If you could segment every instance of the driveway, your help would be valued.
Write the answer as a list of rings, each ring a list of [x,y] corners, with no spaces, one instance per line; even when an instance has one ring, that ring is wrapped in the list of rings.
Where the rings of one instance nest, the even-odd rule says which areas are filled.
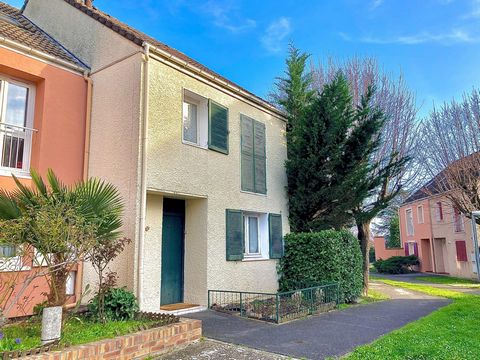
[[[337,357],[346,354],[358,346],[370,343],[381,336],[420,318],[449,303],[449,300],[436,298],[401,289],[397,290],[382,284],[375,284],[374,287],[381,291],[388,290],[393,299],[368,305],[353,306],[343,310],[331,312],[280,325],[266,323],[211,311],[207,311],[188,315],[187,317],[203,320],[203,336],[221,341],[297,358],[322,359],[330,356]]]

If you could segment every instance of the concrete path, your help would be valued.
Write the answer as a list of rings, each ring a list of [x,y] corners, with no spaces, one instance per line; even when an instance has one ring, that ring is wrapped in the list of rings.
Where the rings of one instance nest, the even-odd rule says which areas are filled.
[[[397,275],[372,273],[371,275],[379,278],[383,278],[391,280],[406,282],[425,285],[442,289],[446,289],[460,292],[473,295],[480,295],[480,288],[473,288],[460,285],[462,284],[453,285],[433,283],[426,281],[421,280],[422,277],[427,277],[442,276],[437,274],[425,273],[421,273],[399,274]]]
[[[365,305],[353,306],[345,309],[303,319],[280,325],[266,323],[211,311],[207,311],[189,315],[188,317],[202,320],[204,336],[229,343],[236,344],[265,351],[297,358],[322,359],[331,356],[336,357],[346,354],[358,346],[370,343],[379,337],[422,317],[449,303],[447,299],[439,299],[409,291],[402,290],[398,291],[390,289],[386,284],[372,285],[382,292],[386,289],[393,295],[391,300]]]

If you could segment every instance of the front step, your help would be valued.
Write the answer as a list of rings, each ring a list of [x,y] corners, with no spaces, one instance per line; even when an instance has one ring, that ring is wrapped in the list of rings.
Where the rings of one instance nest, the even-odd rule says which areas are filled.
[[[180,306],[176,309],[175,310],[175,306],[162,306],[159,312],[159,313],[173,315],[177,316],[181,316],[187,314],[199,312],[207,310],[207,307],[198,305],[195,305],[191,306]],[[180,305],[182,304],[177,304]]]

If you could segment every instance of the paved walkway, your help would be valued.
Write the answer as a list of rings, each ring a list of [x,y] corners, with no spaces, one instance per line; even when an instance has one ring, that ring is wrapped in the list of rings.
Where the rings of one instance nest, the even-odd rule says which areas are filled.
[[[460,284],[453,285],[433,283],[426,281],[421,280],[422,277],[426,277],[443,276],[429,273],[420,273],[400,274],[396,275],[372,273],[371,275],[379,278],[383,278],[391,280],[413,283],[425,285],[442,289],[446,289],[474,295],[480,295],[480,288],[474,288],[463,286]]]
[[[392,300],[366,305],[353,306],[345,309],[303,319],[280,325],[271,324],[230,315],[209,311],[189,315],[188,317],[202,320],[204,336],[221,341],[297,358],[322,359],[331,356],[337,357],[352,351],[355,347],[369,343],[381,336],[420,318],[449,303],[448,300],[436,298],[406,290],[394,290],[386,285],[376,283],[374,287],[381,291],[390,292]],[[192,357],[188,359],[197,359]]]

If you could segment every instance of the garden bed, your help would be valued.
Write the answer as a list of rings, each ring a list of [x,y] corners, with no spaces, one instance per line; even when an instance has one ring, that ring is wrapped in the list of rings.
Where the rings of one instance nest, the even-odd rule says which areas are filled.
[[[35,317],[5,326],[0,331],[0,359],[17,358],[22,356],[41,353],[66,348],[70,346],[78,345],[115,337],[149,329],[160,328],[167,325],[174,324],[179,322],[179,318],[171,315],[147,313],[138,313],[135,319],[123,321],[109,321],[105,324],[94,321],[83,315],[68,317],[63,327],[62,336],[59,342],[52,345],[46,346],[41,346],[41,318]]]
[[[280,323],[314,314],[325,312],[334,309],[338,304],[339,287],[337,283],[323,285],[300,289],[292,291],[275,293],[262,293],[216,290],[210,290],[208,294],[209,309],[221,312],[228,313],[269,322]]]

